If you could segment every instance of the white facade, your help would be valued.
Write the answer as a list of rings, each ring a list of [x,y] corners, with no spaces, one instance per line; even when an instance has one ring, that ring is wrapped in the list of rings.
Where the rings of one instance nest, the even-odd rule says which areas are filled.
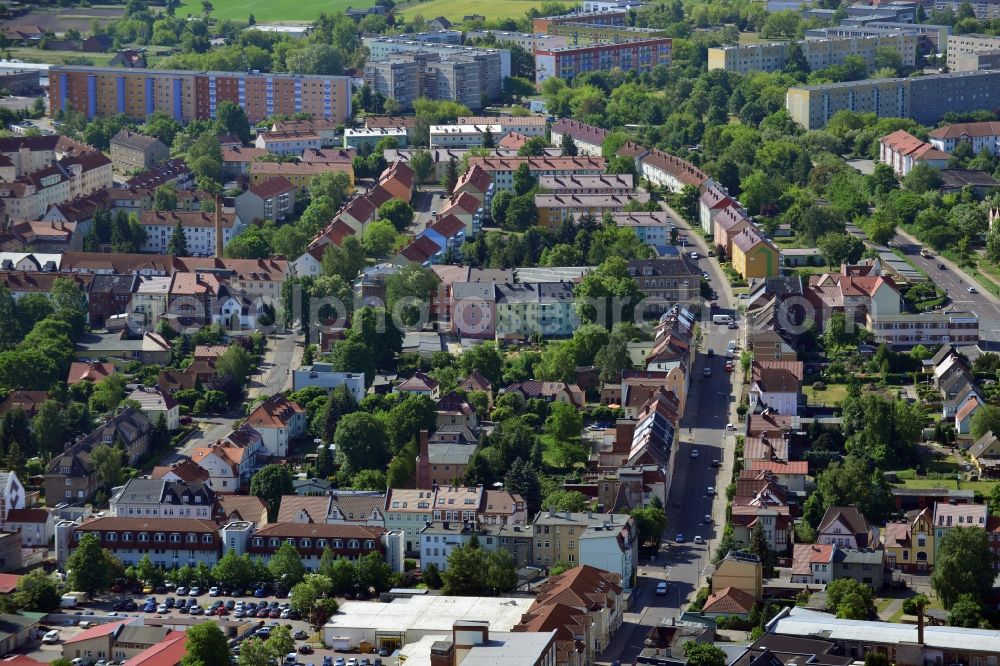
[[[213,223],[203,225],[187,225],[182,227],[186,238],[188,251],[192,255],[214,256],[216,249],[216,232]],[[176,222],[171,222],[167,224],[147,223],[141,224],[147,235],[146,241],[140,249],[143,253],[166,254],[169,243],[175,230]],[[223,247],[229,244],[231,240],[243,230],[244,224],[233,214],[232,222],[228,225],[223,220]]]
[[[506,134],[500,124],[490,124],[488,125],[432,125],[429,130],[430,140],[429,148],[433,149],[464,148],[483,145],[485,135],[487,131],[492,135],[494,145]]]
[[[291,274],[297,276],[311,276],[315,277],[322,274],[322,263],[308,250],[289,264],[289,269]]]
[[[780,415],[793,416],[797,415],[798,403],[798,392],[771,392],[763,391],[758,382],[752,382],[749,394],[749,405],[751,412],[761,403],[780,414]]]
[[[21,536],[21,546],[25,548],[40,548],[48,546],[54,536],[55,519],[51,512],[40,509],[35,511],[47,514],[43,520],[11,520],[4,523],[4,530],[19,532]]]
[[[450,554],[456,547],[468,544],[471,539],[472,531],[463,532],[461,523],[444,523],[453,529],[442,529],[442,524],[435,523],[420,531],[420,557],[421,567],[425,569],[428,564],[434,564],[441,571],[446,571]]]
[[[618,541],[618,537],[623,528],[619,526],[612,529],[601,532],[596,531],[593,527],[589,527],[584,535],[579,539],[579,564],[592,566],[621,576],[622,586],[629,589],[633,586],[633,579],[636,569],[636,559],[637,554],[634,547],[627,547],[623,550]],[[637,539],[633,539],[633,545]]]
[[[0,473],[0,523],[6,523],[8,512],[13,509],[24,509],[26,506],[26,494],[23,485],[13,471],[4,471]]]
[[[322,147],[319,135],[313,134],[284,134],[279,132],[274,134],[268,133],[258,134],[255,141],[255,147],[266,150],[271,153],[279,155],[302,155],[307,149],[318,149]]]
[[[317,363],[311,366],[303,366],[293,372],[293,392],[308,386],[317,386],[331,390],[342,385],[346,386],[358,403],[363,399],[366,391],[364,373],[335,372],[329,364]]]

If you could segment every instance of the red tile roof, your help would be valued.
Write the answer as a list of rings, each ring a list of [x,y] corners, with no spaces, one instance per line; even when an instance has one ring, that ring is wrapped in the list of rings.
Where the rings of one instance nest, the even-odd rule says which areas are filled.
[[[88,362],[73,362],[68,373],[67,382],[68,385],[73,385],[84,381],[97,382],[115,373],[116,369],[114,363]]]
[[[944,139],[970,137],[1000,136],[1000,122],[987,121],[985,122],[961,123],[948,125],[934,130],[929,133],[929,138]]]
[[[446,214],[428,227],[439,233],[446,238],[450,238],[454,236],[465,229],[464,223],[452,214]]]
[[[128,659],[129,666],[178,666],[185,655],[187,633],[183,631],[170,631],[162,641]]]
[[[255,428],[280,428],[288,426],[295,414],[304,413],[303,409],[296,403],[289,400],[282,394],[276,394],[257,406],[247,417],[246,423]]]
[[[262,199],[266,200],[295,190],[297,188],[290,181],[282,176],[278,176],[263,182],[255,186],[250,187],[250,191]]]
[[[15,590],[18,582],[21,578],[21,576],[7,573],[0,573],[0,594],[9,594]]]
[[[733,587],[728,587],[709,596],[702,609],[702,613],[724,614],[728,615],[737,614],[750,614],[756,602],[749,593]]]
[[[109,623],[99,624],[86,630],[75,636],[70,638],[64,639],[63,644],[65,645],[110,635],[129,622],[111,622]]]

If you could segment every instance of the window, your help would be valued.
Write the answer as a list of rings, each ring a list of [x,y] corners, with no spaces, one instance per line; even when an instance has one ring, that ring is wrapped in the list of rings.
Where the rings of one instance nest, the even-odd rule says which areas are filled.
[[[110,532],[106,534],[106,539],[109,541],[116,541],[117,539],[117,534],[114,532]]]

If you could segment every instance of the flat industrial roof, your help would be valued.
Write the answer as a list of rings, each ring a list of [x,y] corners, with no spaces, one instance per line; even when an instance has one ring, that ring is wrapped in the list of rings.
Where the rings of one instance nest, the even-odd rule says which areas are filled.
[[[328,630],[359,628],[403,632],[416,629],[423,631],[439,631],[449,635],[456,620],[489,620],[491,631],[510,631],[518,622],[534,601],[530,598],[426,596],[396,599],[389,603],[362,601],[346,601],[324,626]]]

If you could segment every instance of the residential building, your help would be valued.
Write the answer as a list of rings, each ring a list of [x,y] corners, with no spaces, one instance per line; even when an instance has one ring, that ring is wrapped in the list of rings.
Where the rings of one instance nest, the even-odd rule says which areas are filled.
[[[677,157],[656,149],[641,152],[636,158],[639,175],[655,185],[666,187],[675,192],[679,192],[685,185],[691,185],[699,188],[709,179],[707,174],[689,162]]]
[[[134,478],[126,482],[124,486],[115,489],[110,500],[110,512],[113,517],[144,517],[193,518],[208,519],[212,518],[215,493],[203,483],[191,483],[161,479]]]
[[[603,143],[608,134],[608,130],[569,119],[558,119],[552,125],[550,131],[550,140],[553,146],[561,146],[562,137],[567,134],[572,138],[580,155],[598,157],[602,156]]]
[[[965,71],[967,62],[961,59],[961,55],[976,55],[984,53],[991,53],[1000,50],[1000,37],[991,35],[970,33],[950,34],[947,38],[947,66],[950,71]],[[968,69],[980,69],[978,67]]]
[[[985,530],[987,526],[988,514],[988,505],[975,503],[956,505],[938,502],[934,505],[932,518],[934,536],[933,540],[935,556],[940,548],[942,540],[953,528],[968,528],[972,527]]]
[[[7,518],[3,523],[3,530],[20,534],[21,548],[47,548],[51,543],[54,536],[55,518],[53,512],[43,508],[25,508],[8,510]]]
[[[756,227],[751,226],[744,229],[733,238],[731,259],[733,269],[746,279],[770,277],[780,275],[781,269],[781,260],[780,251],[774,243],[758,231]]]
[[[250,164],[249,171],[251,186],[257,186],[275,178],[282,177],[288,180],[297,188],[297,192],[308,193],[312,178],[320,174],[332,171],[338,171],[346,173],[350,178],[353,187],[354,181],[354,175],[353,168],[350,162],[323,163],[319,162],[271,162],[255,161]]]
[[[879,117],[908,117],[923,125],[935,125],[946,113],[965,113],[1000,106],[1000,71],[970,71],[905,78],[875,79],[789,88],[786,97],[786,107],[793,119],[808,130],[821,129],[837,111],[874,112]]]
[[[104,274],[93,276],[87,293],[88,305],[88,315],[90,326],[95,329],[104,328],[108,321],[117,316],[126,314],[130,308],[132,296],[141,280],[136,275],[126,275]]]
[[[8,520],[8,513],[15,510],[21,510],[26,508],[26,495],[24,487],[14,471],[0,471],[0,525],[5,525]]]
[[[96,469],[90,454],[94,447],[100,444],[112,445],[120,443],[126,451],[126,464],[133,466],[148,449],[149,437],[152,427],[148,419],[132,407],[128,407],[112,416],[102,425],[80,440],[69,445],[62,454],[55,456],[47,465],[44,483],[46,497],[52,502],[64,501],[71,504],[83,504],[90,499],[98,487]]]
[[[659,65],[670,66],[672,39],[660,37],[633,41],[583,46],[568,46],[564,48],[540,50],[535,53],[536,71],[535,82],[538,86],[548,78],[557,77],[568,81],[578,74],[589,71],[608,71],[615,67],[627,72],[644,73]]]
[[[748,393],[750,410],[756,412],[767,410],[784,415],[798,415],[803,370],[801,362],[763,361],[752,363],[750,388]]]
[[[162,143],[158,139],[128,130],[121,130],[111,139],[110,146],[111,159],[114,169],[120,173],[129,174],[139,173],[157,165],[170,158],[169,148]]]
[[[627,26],[588,24],[569,22],[550,25],[548,34],[540,36],[552,40],[562,36],[563,43],[554,43],[550,41],[540,42],[535,51],[564,47],[593,45],[637,41],[644,41],[649,39],[670,37],[669,31],[656,28],[646,28]]]
[[[0,72],[0,88],[9,90],[13,95],[24,96],[31,96],[37,94],[41,88],[40,83],[40,78],[41,70],[35,69],[11,69],[5,66]]]
[[[222,174],[229,177],[248,176],[251,164],[263,155],[268,154],[266,150],[254,147],[235,146],[222,148]]]
[[[363,373],[335,372],[330,364],[324,363],[315,363],[311,366],[302,366],[293,371],[293,391],[297,391],[307,386],[319,386],[331,390],[342,385],[346,386],[357,402],[361,401],[365,394],[365,379]]]
[[[909,134],[904,130],[898,130],[880,139],[879,162],[890,165],[898,177],[904,177],[920,162],[933,168],[942,169],[946,167],[950,156],[942,150]]]
[[[533,18],[532,23],[532,32],[547,34],[555,26],[570,23],[586,25],[612,26],[625,27],[628,12],[624,9],[619,10],[586,12],[582,11],[552,16]]]
[[[469,161],[470,169],[479,166],[489,175],[492,181],[494,192],[513,189],[513,174],[523,164],[527,164],[530,172],[536,178],[547,175],[601,175],[605,169],[605,161],[603,157],[472,157]]]
[[[250,188],[236,197],[235,202],[236,217],[240,220],[249,223],[260,221],[280,222],[294,214],[296,188],[286,177],[280,176],[262,182]]]
[[[470,30],[465,33],[467,40],[474,43],[484,40],[495,39],[497,44],[504,45],[514,44],[532,53],[540,49],[564,47],[567,45],[567,38],[563,36],[550,35],[534,33],[511,32],[491,29],[481,29],[477,30]]]
[[[820,544],[835,545],[842,549],[853,550],[863,550],[875,547],[879,541],[879,528],[870,525],[866,518],[857,508],[852,506],[844,507],[828,507],[816,531],[816,543]]]
[[[589,565],[620,576],[623,587],[630,588],[634,585],[634,575],[637,564],[638,534],[633,518],[623,514],[599,514],[564,512],[542,509],[532,523],[535,532],[534,565],[548,567],[558,562],[567,562],[571,564]]]
[[[134,119],[143,119],[158,110],[179,121],[214,119],[218,103],[229,101],[243,108],[252,124],[277,115],[293,116],[299,112],[343,122],[352,116],[350,78],[346,76],[261,73],[255,70],[246,72],[207,72],[172,70],[129,69],[68,65],[59,65],[49,70],[51,115],[71,107],[89,117],[123,114]]]
[[[255,147],[263,149],[272,154],[283,155],[301,156],[305,151],[310,149],[317,150],[322,147],[322,141],[318,133],[308,130],[292,130],[274,130],[258,133],[254,143]]]
[[[66,380],[68,387],[84,381],[95,383],[102,381],[116,372],[115,364],[110,362],[104,363],[93,361],[85,362],[77,361],[72,363]]]
[[[850,38],[807,39],[795,42],[810,71],[816,71],[843,64],[847,56],[858,56],[864,59],[868,72],[876,70],[876,54],[879,49],[890,49],[899,55],[903,66],[915,66],[918,40],[917,35],[895,32],[890,34]],[[735,46],[711,47],[708,51],[708,70],[720,69],[744,75],[757,71],[770,72],[782,71],[786,67],[792,42],[777,42],[775,43],[743,44]]]
[[[169,211],[150,211],[142,213],[139,219],[139,223],[146,233],[146,239],[140,250],[165,255],[177,225],[181,227],[186,239],[188,251],[195,255],[215,256],[220,247],[224,248],[232,239],[242,231],[244,224],[235,213],[224,213],[218,210],[214,213]],[[217,240],[218,233],[222,234],[221,246]]]
[[[732,522],[734,529],[734,542],[745,546],[749,545],[753,529],[759,525],[770,550],[783,553],[792,542],[793,526],[788,490],[777,482],[777,477],[765,471],[753,472],[748,470],[743,472],[737,480],[732,512]]]
[[[305,410],[296,403],[289,400],[279,393],[269,398],[255,407],[247,417],[246,423],[261,434],[264,452],[273,457],[285,458],[288,454],[289,442],[303,435],[307,426]]]
[[[887,523],[885,530],[884,547],[888,564],[905,572],[928,573],[933,567],[935,549],[934,545],[933,518],[930,507],[922,510],[909,512],[903,521]]]
[[[514,383],[501,391],[501,393],[515,392],[521,394],[526,400],[539,399],[549,402],[564,402],[581,409],[585,404],[585,394],[576,384],[567,384],[563,382],[547,382],[532,380]]]
[[[827,544],[795,544],[793,550],[791,573],[791,583],[825,585],[833,581],[832,572],[835,546]]]
[[[605,213],[614,214],[623,213],[632,201],[646,204],[650,199],[649,193],[642,191],[634,191],[623,195],[607,193],[583,194],[557,194],[543,193],[535,194],[534,200],[538,211],[540,227],[553,230],[567,220],[577,220],[584,215],[590,215],[599,221]]]
[[[762,575],[762,565],[758,558],[754,555],[740,551],[732,550],[715,565],[715,569],[712,575],[712,588],[718,590],[732,588],[740,590],[756,600],[761,600],[763,596]]]
[[[990,121],[982,122],[960,123],[947,125],[933,130],[928,134],[930,142],[936,149],[949,153],[953,152],[960,143],[968,143],[973,153],[978,154],[985,149],[991,156],[1000,153],[1000,123]]]
[[[157,387],[146,387],[140,385],[127,395],[125,399],[137,402],[142,413],[152,424],[156,425],[162,415],[167,430],[172,432],[180,426],[179,415],[179,404],[171,395],[162,393]]]
[[[386,529],[392,531],[401,530],[404,535],[404,546],[406,554],[418,554],[420,547],[420,530],[433,519],[434,490],[426,490],[396,489],[390,488],[386,495],[384,511]]]
[[[675,227],[675,221],[667,211],[654,211],[650,212],[630,212],[612,213],[611,217],[617,227],[631,228],[640,241],[658,249],[665,248],[670,244],[671,229]]]
[[[136,565],[147,555],[156,566],[169,569],[185,566],[194,566],[202,562],[209,566],[214,566],[220,556],[221,544],[216,524],[209,519],[183,518],[120,517],[108,516],[92,518],[75,527],[68,535],[68,555],[72,554],[83,534],[95,534],[100,541],[101,547],[115,556],[127,566]],[[57,529],[56,537],[57,549],[62,533]]]
[[[354,560],[372,553],[380,553],[395,571],[401,571],[402,553],[392,541],[403,541],[398,533],[393,534],[380,527],[348,524],[336,524],[269,523],[253,533],[245,550],[252,556],[267,562],[283,543],[290,543],[294,546],[307,570],[314,572],[319,569],[319,562],[325,548],[329,548],[336,557]],[[398,549],[399,553],[398,559],[393,555]]]
[[[979,475],[984,478],[996,478],[1000,473],[1000,439],[992,431],[988,431],[974,443],[967,451]]]
[[[307,120],[279,120],[274,122],[270,128],[270,132],[287,132],[310,133],[318,135],[322,147],[332,147],[336,145],[338,137],[338,123],[331,118],[315,117]],[[322,151],[308,150],[301,154],[309,152],[317,153]]]
[[[866,326],[873,334],[877,344],[883,342],[895,347],[909,347],[919,344],[933,344],[948,343],[962,345],[979,343],[979,321],[975,313],[950,310],[913,315],[904,313],[884,315],[876,312],[868,315]]]
[[[506,340],[525,339],[537,333],[547,336],[570,336],[580,324],[578,315],[574,306],[574,284],[569,282],[507,283],[495,285],[497,318],[495,332],[496,338]]]

